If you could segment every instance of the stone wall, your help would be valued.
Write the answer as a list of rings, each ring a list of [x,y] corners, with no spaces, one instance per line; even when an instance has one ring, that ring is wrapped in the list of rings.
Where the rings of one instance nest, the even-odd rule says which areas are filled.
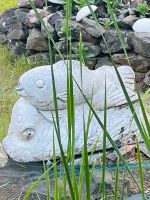
[[[48,52],[48,36],[40,22],[37,19],[34,11],[26,0],[21,0],[17,8],[14,8],[6,12],[0,16],[0,44],[7,44],[14,56],[20,56],[24,53],[28,60],[37,61],[41,61],[47,64],[49,59]],[[122,65],[128,63],[123,52],[122,46],[118,38],[117,33],[111,22],[107,28],[106,25],[107,20],[111,20],[106,8],[105,2],[97,4],[97,9],[95,12],[99,21],[101,31],[99,31],[93,19],[89,16],[77,23],[75,15],[79,11],[75,9],[70,23],[72,27],[72,48],[73,58],[78,59],[79,57],[79,37],[81,31],[83,38],[84,52],[86,65],[91,69],[94,69],[106,64],[111,64],[108,54],[108,51],[102,38],[102,34],[104,34],[108,46],[117,64]],[[120,5],[122,9],[118,9],[116,13],[118,24],[120,28],[126,44],[126,48],[129,55],[130,62],[135,72],[142,73],[148,72],[150,65],[150,33],[140,33],[134,32],[132,27],[134,23],[140,15],[136,8],[138,7],[139,1],[133,1],[130,3],[124,0],[124,4]],[[66,59],[67,58],[66,49],[67,49],[65,35],[63,28],[65,23],[64,11],[64,7],[59,1],[58,4],[48,2],[48,9],[47,12],[43,0],[34,0],[35,4],[55,42],[57,47]],[[56,50],[56,61],[61,59]],[[148,10],[145,17],[150,18],[150,13]]]

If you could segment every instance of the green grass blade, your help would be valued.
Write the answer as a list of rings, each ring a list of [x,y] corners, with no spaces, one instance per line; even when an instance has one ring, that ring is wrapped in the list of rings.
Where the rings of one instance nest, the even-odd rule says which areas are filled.
[[[117,164],[116,172],[115,183],[115,187],[114,196],[114,200],[117,200],[118,198],[118,187],[119,173],[119,159],[118,157]]]
[[[127,169],[128,172],[131,176],[138,187],[140,190],[140,188],[130,169],[126,161],[122,155],[121,154],[117,146],[113,140],[108,132],[106,130],[106,135],[112,146],[118,155],[120,159],[124,164],[126,169]],[[104,126],[102,122],[95,111],[90,103],[84,94],[80,87],[75,79],[74,80],[75,82],[84,98],[85,98],[86,102],[91,110],[94,116],[102,129],[104,130]]]
[[[140,149],[139,144],[138,137],[136,137],[137,152],[137,156],[139,167],[140,181],[141,185],[142,199],[145,200],[146,200],[144,190],[144,179],[142,167],[142,162],[140,153]]]

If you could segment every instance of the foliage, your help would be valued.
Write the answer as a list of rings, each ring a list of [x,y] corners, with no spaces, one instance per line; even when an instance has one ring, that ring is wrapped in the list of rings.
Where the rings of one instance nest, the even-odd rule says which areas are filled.
[[[109,0],[109,3],[111,7],[113,13],[117,15],[119,10],[123,8],[124,4],[123,5],[122,0]],[[106,4],[106,6],[109,13],[109,9],[107,4],[107,0],[103,0]]]
[[[145,16],[148,12],[149,10],[150,12],[149,6],[148,8],[147,2],[143,2],[145,3],[142,3],[138,6],[136,10],[140,13],[140,15],[145,17]]]
[[[13,58],[10,53],[7,47],[1,46],[0,47],[0,75],[1,73],[0,80],[0,126],[0,141],[7,133],[8,127],[10,119],[12,107],[18,98],[18,97],[15,91],[15,87],[19,78],[21,74],[28,70],[35,65],[32,64],[34,63],[27,63],[26,59],[23,57],[16,59]]]
[[[11,8],[14,8],[16,5],[18,1],[19,0],[0,0],[0,14],[1,14],[7,10]]]

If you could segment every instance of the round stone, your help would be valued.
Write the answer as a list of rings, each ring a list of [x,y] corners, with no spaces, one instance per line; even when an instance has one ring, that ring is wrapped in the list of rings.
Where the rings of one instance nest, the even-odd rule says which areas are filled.
[[[132,27],[135,32],[144,32],[149,33],[150,31],[150,19],[148,18],[142,18],[144,19],[140,19],[136,21],[133,25],[133,27]]]

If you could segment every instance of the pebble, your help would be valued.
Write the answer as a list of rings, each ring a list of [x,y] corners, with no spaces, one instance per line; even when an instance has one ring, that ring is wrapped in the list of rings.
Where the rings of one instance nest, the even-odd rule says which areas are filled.
[[[88,6],[85,6],[81,8],[78,12],[76,16],[76,21],[79,22],[85,18],[86,17],[90,15],[91,13],[91,12]],[[94,13],[97,9],[97,6],[93,5],[91,5],[91,9],[93,10]]]
[[[133,27],[134,32],[145,32],[150,33],[150,19],[148,18],[142,18],[144,19],[140,19],[138,20],[134,23],[132,29]]]

